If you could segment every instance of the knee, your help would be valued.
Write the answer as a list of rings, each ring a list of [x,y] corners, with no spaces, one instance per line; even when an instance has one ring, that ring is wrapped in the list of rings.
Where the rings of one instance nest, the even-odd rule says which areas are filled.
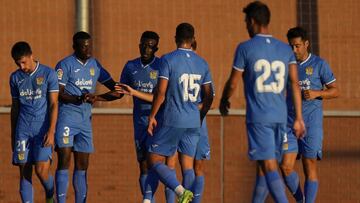
[[[281,171],[282,171],[283,175],[287,176],[291,174],[293,171],[293,167],[290,165],[286,164],[282,164],[280,167]]]
[[[200,161],[195,161],[194,167],[195,175],[198,176],[203,176],[204,174],[204,170],[203,163]]]
[[[57,169],[59,170],[68,169],[70,165],[70,161],[71,157],[70,154],[65,153],[63,152],[59,152],[58,155],[58,162]]]
[[[304,167],[306,179],[313,180],[317,180],[317,175],[316,160],[314,159],[306,159],[304,162]]]
[[[79,159],[81,160],[77,160],[75,164],[75,170],[87,170],[88,168],[88,162],[87,160],[83,160]]]

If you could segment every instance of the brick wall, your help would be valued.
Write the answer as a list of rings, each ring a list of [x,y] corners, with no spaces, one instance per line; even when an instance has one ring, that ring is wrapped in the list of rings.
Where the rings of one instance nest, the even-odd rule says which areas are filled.
[[[120,202],[119,197],[123,197],[123,202],[140,202],[141,198],[138,183],[138,169],[135,157],[133,138],[132,120],[130,115],[93,115],[95,153],[91,155],[88,177],[89,181],[89,192],[88,197],[89,203],[108,202]],[[243,202],[250,202],[255,174],[255,164],[249,161],[246,154],[247,148],[247,141],[245,133],[244,116],[232,116],[224,118],[217,116],[208,116],[208,124],[210,136],[211,152],[211,160],[206,163],[206,184],[204,202],[209,203],[219,203],[222,198],[224,203]],[[360,138],[358,134],[360,130],[360,117],[326,117],[324,123],[324,159],[319,163],[320,187],[317,202],[340,202],[347,203],[360,202],[360,194],[357,189],[360,185]],[[21,201],[18,192],[18,169],[11,164],[9,114],[0,114],[0,126],[3,126],[2,134],[3,140],[0,144],[0,203],[13,203]],[[36,202],[41,202],[43,198],[43,192],[38,180],[34,177]],[[157,194],[157,202],[164,202],[163,187],[159,187]],[[73,202],[74,194],[70,183],[68,202]],[[54,155],[53,170],[56,165],[56,156]],[[301,164],[297,162],[297,170],[300,171]],[[223,186],[223,195],[221,195],[221,186]],[[223,175],[221,174],[222,168],[223,163]]]

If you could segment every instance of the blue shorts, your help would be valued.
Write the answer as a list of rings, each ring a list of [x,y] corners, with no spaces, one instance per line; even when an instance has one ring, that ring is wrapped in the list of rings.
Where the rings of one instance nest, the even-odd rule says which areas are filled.
[[[55,140],[56,146],[59,148],[72,147],[74,151],[88,153],[90,153],[94,151],[92,134],[91,121],[90,119],[81,122],[72,122],[64,119],[62,120],[58,120],[57,127],[56,126]]]
[[[146,159],[146,155],[148,147],[148,144],[147,139],[149,136],[149,134],[147,132],[147,126],[141,125],[142,124],[138,124],[134,125],[134,137],[136,153],[137,158],[138,162],[145,161]]]
[[[195,160],[210,160],[210,148],[208,136],[208,131],[206,121],[206,119],[204,119],[203,123],[200,129],[200,134],[199,141],[197,147],[195,156]]]
[[[33,122],[28,125],[24,125],[18,122],[18,127],[16,131],[15,139],[15,143],[13,155],[13,164],[17,165],[20,164],[30,163],[32,164],[38,162],[51,160],[52,156],[52,151],[51,147],[43,147],[44,137],[48,129],[49,125],[47,122]]]
[[[200,135],[199,128],[180,128],[165,126],[158,126],[155,130],[153,136],[148,137],[148,151],[152,153],[159,154],[165,156],[171,156],[178,150],[179,152],[187,155],[193,157],[195,156],[196,149],[199,139]]]
[[[298,153],[298,140],[292,127],[289,126],[285,129],[287,130],[286,137],[284,137],[283,144],[283,152],[284,154],[291,153]]]
[[[258,123],[247,123],[247,132],[249,148],[248,151],[249,158],[252,160],[265,160],[276,159],[281,162],[283,142],[285,136],[286,124],[284,123],[268,123],[264,124]]]
[[[299,154],[304,157],[307,158],[312,159],[316,159],[321,160],[322,158],[322,151],[323,133],[323,129],[321,125],[308,125],[306,128],[306,133],[304,137],[305,138],[300,139],[299,142]]]

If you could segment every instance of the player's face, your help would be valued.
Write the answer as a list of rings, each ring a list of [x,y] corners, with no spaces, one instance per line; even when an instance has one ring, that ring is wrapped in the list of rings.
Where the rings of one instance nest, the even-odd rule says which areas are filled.
[[[299,61],[305,61],[308,56],[308,50],[309,42],[308,40],[304,40],[300,37],[296,37],[289,40],[289,43],[293,50],[296,58]]]
[[[158,49],[157,45],[157,41],[153,39],[148,39],[144,38],[146,39],[142,39],[140,45],[139,43],[139,48],[141,56],[141,58],[143,61],[147,61],[152,59],[154,57],[155,53]]]
[[[35,67],[34,66],[34,61],[32,55],[27,55],[29,56],[24,56],[20,58],[21,59],[15,61],[15,62],[20,69],[24,72],[26,73],[30,73],[34,71]]]
[[[75,43],[73,49],[74,47],[75,54],[78,58],[82,60],[86,60],[90,58],[92,54],[92,44],[91,39],[78,39],[76,45]]]

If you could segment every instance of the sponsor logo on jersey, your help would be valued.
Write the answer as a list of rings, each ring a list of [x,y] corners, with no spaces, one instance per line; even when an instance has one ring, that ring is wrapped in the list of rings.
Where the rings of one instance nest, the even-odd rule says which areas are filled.
[[[61,68],[57,70],[57,75],[59,80],[62,80],[63,74],[63,70]]]
[[[86,80],[83,78],[81,80],[79,77],[75,83],[75,85],[80,86],[92,86],[93,82],[92,79]]]
[[[150,78],[152,79],[156,79],[157,77],[157,71],[153,70],[154,71],[150,71]]]
[[[25,153],[19,153],[18,155],[18,159],[21,161],[25,159]]]
[[[92,66],[90,69],[90,74],[91,76],[95,76],[95,70]]]
[[[311,83],[311,82],[307,77],[305,80],[301,80],[298,82],[301,90],[306,90],[310,89]]]
[[[22,89],[19,94],[21,95],[19,96],[26,97],[24,98],[28,100],[31,99],[37,99],[41,98],[42,92],[43,91],[39,88],[38,87],[35,91],[31,89]]]
[[[312,75],[313,73],[313,68],[310,66],[305,68],[306,75]]]
[[[37,85],[42,85],[44,81],[44,77],[42,76],[38,77],[37,76],[36,81]]]

